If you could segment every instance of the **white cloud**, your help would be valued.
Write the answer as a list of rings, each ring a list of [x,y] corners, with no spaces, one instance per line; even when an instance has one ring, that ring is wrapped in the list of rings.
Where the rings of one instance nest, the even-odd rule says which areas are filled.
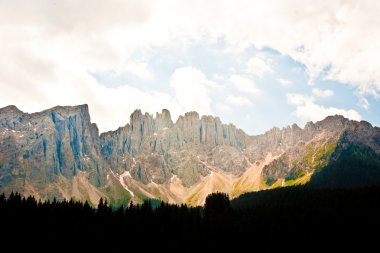
[[[358,100],[358,105],[365,109],[365,110],[369,110],[370,106],[369,102],[368,101],[364,96],[359,94],[358,96],[359,102]]]
[[[333,91],[329,89],[323,90],[318,88],[314,88],[312,91],[314,95],[318,97],[325,98],[330,97],[334,95],[334,92]]]
[[[268,73],[272,73],[273,71],[271,67],[271,60],[265,57],[257,56],[255,56],[248,60],[247,65],[247,72],[250,73],[251,73],[259,77],[263,77],[264,74]]]
[[[152,72],[149,68],[148,64],[145,62],[128,62],[125,66],[125,70],[138,77],[145,80],[151,80],[155,77],[154,76]]]
[[[359,4],[355,1],[343,1],[338,0],[324,1],[300,1],[296,0],[240,1],[222,2],[209,0],[206,5],[203,1],[179,2],[173,1],[165,16],[160,16],[165,20],[175,20],[170,27],[172,31],[176,31],[186,38],[191,38],[195,40],[223,37],[229,47],[238,51],[253,45],[259,48],[271,48],[300,62],[305,66],[312,82],[323,72],[327,78],[347,83],[368,94],[376,96],[380,91],[380,74],[378,70],[380,55],[380,18],[378,14],[380,10],[380,1],[364,0]],[[176,29],[172,27],[179,27],[182,29]],[[257,65],[263,65],[261,61]]]
[[[293,82],[289,80],[285,79],[277,78],[279,79],[275,79],[283,86],[289,86],[293,85]]]
[[[83,74],[81,70],[75,67],[71,68],[60,66],[51,66],[54,71],[51,78],[45,80],[41,78],[35,80],[27,73],[21,71],[22,78],[13,78],[6,80],[6,92],[0,93],[0,107],[11,104],[15,105],[24,112],[34,112],[43,110],[58,105],[76,105],[85,103],[89,104],[89,106],[92,122],[97,123],[100,131],[113,130],[129,122],[129,115],[137,108],[153,113],[164,108],[170,109],[173,115],[179,116],[178,105],[170,95],[156,91],[144,92],[136,88],[126,85],[115,88],[108,88],[98,84],[96,80],[89,74]],[[33,85],[36,80],[39,85]]]
[[[231,107],[227,105],[221,104],[216,107],[222,112],[227,113],[231,113],[233,111]]]
[[[189,111],[196,111],[202,115],[203,114],[207,115],[212,114],[211,105],[211,100],[208,94],[208,87],[214,87],[215,83],[207,79],[207,77],[200,71],[190,66],[182,67],[175,70],[171,77],[170,85],[174,90],[177,103],[179,104],[182,112]]]
[[[60,51],[73,61],[85,62],[85,69],[109,68],[126,55],[137,49],[142,50],[180,45],[185,46],[190,43],[211,41],[217,38],[225,38],[228,47],[236,50],[251,46],[272,48],[304,64],[312,79],[316,78],[322,71],[327,69],[326,77],[335,80],[350,84],[366,94],[378,95],[380,88],[380,74],[378,70],[380,55],[380,19],[378,14],[380,10],[380,1],[363,0],[358,5],[356,1],[299,1],[295,0],[241,1],[221,2],[216,0],[205,1],[171,1],[159,2],[127,0],[109,2],[105,0],[89,1],[61,1],[54,4],[50,1],[1,1],[0,6],[0,55],[10,49],[12,55],[20,49],[37,47],[46,48],[45,54],[56,54]],[[258,74],[263,73],[268,69],[262,58],[252,58],[252,65],[257,67]]]
[[[305,122],[310,121],[317,121],[322,120],[328,116],[333,115],[341,115],[347,118],[354,120],[361,121],[361,115],[356,111],[352,109],[346,110],[333,107],[326,107],[316,104],[314,97],[296,93],[287,94],[287,99],[289,104],[296,106],[296,110],[293,114],[298,118]]]
[[[254,104],[247,98],[242,96],[228,95],[226,101],[228,104],[236,106],[251,106]]]
[[[240,75],[233,75],[230,77],[230,81],[234,86],[236,88],[241,92],[247,93],[251,94],[256,95],[260,93],[260,91],[256,86],[253,80],[247,78]]]
[[[220,2],[219,0],[169,1],[119,0],[110,2],[105,0],[88,1],[37,1],[19,0],[15,1],[0,1],[0,105],[15,104],[25,110],[36,111],[56,104],[89,103],[94,119],[102,129],[107,129],[111,120],[103,107],[109,107],[111,115],[119,114],[112,126],[123,120],[121,116],[137,107],[151,108],[155,104],[158,109],[165,106],[176,108],[177,102],[165,93],[145,92],[130,87],[114,89],[103,88],[87,73],[118,69],[125,69],[141,78],[149,79],[154,77],[147,66],[138,62],[137,66],[128,66],[128,60],[136,53],[146,53],[149,63],[149,52],[159,48],[169,51],[173,48],[186,49],[190,45],[205,45],[223,37],[223,42],[230,51],[240,55],[243,49],[253,46],[259,49],[266,48],[272,49],[297,61],[306,68],[311,80],[319,76],[351,85],[359,96],[359,103],[365,108],[369,108],[369,102],[363,96],[380,97],[380,73],[379,69],[380,49],[380,1],[367,0],[359,1],[320,1],[276,0],[228,1]],[[249,64],[259,77],[271,70],[265,58],[255,57]],[[211,112],[209,98],[205,94],[202,109]],[[127,99],[129,95],[133,96],[142,95],[141,99],[134,104]],[[123,100],[113,98],[128,91]],[[162,98],[163,103],[156,103],[156,95]],[[241,72],[236,66],[236,71],[228,70],[233,73]],[[179,111],[185,108],[181,104]],[[102,96],[103,92],[110,95]]]
[[[129,122],[129,115],[136,109],[141,109],[152,114],[165,108],[170,110],[173,120],[175,120],[182,112],[178,110],[178,104],[174,101],[172,97],[167,94],[155,91],[145,92],[133,87],[126,85],[115,88],[108,88],[103,86],[97,85],[93,99],[88,99],[89,103],[89,107],[92,118],[95,123],[99,123],[99,127],[101,131],[115,129],[119,126],[122,126]],[[77,102],[73,104],[78,104],[82,98],[78,98]]]

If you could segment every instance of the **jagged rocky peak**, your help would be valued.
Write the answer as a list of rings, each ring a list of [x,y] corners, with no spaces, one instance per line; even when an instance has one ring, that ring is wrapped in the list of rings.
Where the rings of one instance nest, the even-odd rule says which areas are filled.
[[[17,114],[22,114],[24,113],[20,110],[14,105],[10,105],[2,108],[0,108],[0,114],[12,113]]]
[[[0,128],[14,129],[18,124],[23,121],[22,116],[24,113],[15,106],[14,105],[10,105],[2,108],[0,108]]]
[[[350,121],[350,120],[340,115],[335,115],[333,116],[329,116],[324,119],[313,124],[317,130],[321,130],[322,129],[335,132],[336,130],[345,128]]]
[[[298,125],[294,123],[294,125],[293,123],[291,127],[292,131],[297,131],[302,130]]]
[[[350,120],[340,115],[335,115],[333,116],[329,116],[322,120],[315,123],[311,122],[307,122],[304,128],[303,132],[303,136],[308,138],[312,136],[317,133],[323,133],[330,137],[334,137],[335,138],[341,134],[347,127],[350,121]]]
[[[140,134],[144,135],[148,134],[152,134],[164,128],[169,128],[173,127],[173,121],[172,121],[170,112],[166,109],[163,109],[161,113],[156,112],[156,116],[154,119],[152,114],[147,113],[147,111],[144,115],[141,110],[137,109],[131,114],[130,119],[130,123],[131,129],[137,133],[140,131]]]
[[[131,126],[135,125],[136,124],[140,124],[142,121],[143,115],[141,110],[140,109],[136,109],[130,116],[130,122]]]
[[[358,142],[368,146],[372,148],[375,152],[380,153],[380,128],[376,127],[373,127],[369,122],[363,121],[357,122],[359,121],[349,121],[347,128],[343,135],[343,136],[346,141],[353,142]]]
[[[130,133],[132,140],[136,140],[138,142],[136,147],[140,147],[143,140],[156,135],[160,136],[163,130],[172,129],[168,132],[167,138],[172,138],[171,143],[175,140],[174,136],[177,136],[177,143],[173,143],[176,145],[181,145],[185,143],[201,144],[213,146],[220,145],[228,145],[244,147],[246,142],[247,136],[244,132],[238,129],[232,124],[226,125],[222,123],[219,117],[214,117],[210,115],[205,115],[201,117],[196,111],[187,112],[180,116],[174,124],[172,120],[170,112],[166,109],[163,109],[161,113],[157,112],[155,118],[151,115],[147,113],[143,114],[140,110],[135,110],[130,117]]]
[[[223,144],[222,124],[219,118],[215,118],[211,116],[205,116],[205,115],[201,117],[200,136],[200,143],[203,144],[210,145],[214,145]]]
[[[88,105],[78,106],[59,106],[37,113],[30,114],[22,112],[14,106],[8,106],[0,109],[0,190],[15,190],[27,192],[27,188],[40,193],[54,193],[58,198],[62,188],[57,187],[57,179],[77,179],[85,174],[91,184],[98,187],[96,191],[105,189],[105,182],[110,183],[113,175],[121,175],[128,171],[132,178],[124,181],[132,191],[134,186],[140,187],[156,197],[160,197],[166,191],[170,192],[166,184],[180,179],[185,187],[189,187],[201,182],[202,177],[212,178],[211,171],[223,173],[231,173],[235,176],[243,176],[248,167],[269,157],[277,157],[263,171],[264,178],[285,178],[293,168],[309,171],[319,164],[309,159],[321,154],[328,157],[342,136],[349,142],[358,142],[368,146],[380,154],[380,129],[364,121],[351,121],[341,116],[330,116],[320,122],[308,122],[303,129],[295,124],[282,128],[275,127],[260,136],[249,136],[232,124],[222,124],[220,117],[201,116],[195,111],[186,113],[173,122],[170,112],[166,109],[154,114],[145,113],[136,109],[130,116],[130,121],[127,125],[100,135],[96,124],[91,123]],[[72,194],[70,181],[65,181],[69,188],[65,193]],[[152,188],[161,183],[159,193]],[[217,175],[212,181],[217,182]]]
[[[179,116],[178,121],[177,119],[176,125],[181,128],[191,128],[195,126],[198,127],[200,118],[198,113],[194,111],[190,111],[192,112],[187,112],[183,115]]]
[[[310,121],[306,123],[304,129],[306,131],[314,131],[316,128],[315,124],[311,121]]]
[[[373,127],[371,123],[367,122],[368,121],[361,120],[359,123],[362,127],[367,128],[372,128]]]
[[[173,125],[173,120],[172,122],[170,111],[166,109],[163,109],[161,113],[156,112],[156,126],[157,130],[160,130],[166,128],[171,128]]]
[[[91,127],[93,135],[97,137],[99,136],[99,131],[98,127],[96,123],[91,123]]]
[[[140,133],[143,134],[143,130],[144,120],[145,118],[140,109],[136,109],[130,116],[130,124],[132,132],[133,133],[139,135]]]

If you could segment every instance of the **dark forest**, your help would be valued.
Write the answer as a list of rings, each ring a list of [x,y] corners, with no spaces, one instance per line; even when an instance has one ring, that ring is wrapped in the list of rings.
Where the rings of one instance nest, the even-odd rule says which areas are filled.
[[[234,251],[245,250],[252,252],[273,252],[279,250],[301,251],[357,249],[364,250],[376,245],[380,226],[380,187],[376,186],[367,188],[347,189],[314,189],[302,186],[249,193],[231,201],[225,193],[214,193],[208,196],[204,207],[189,207],[185,205],[172,205],[163,202],[153,208],[149,200],[140,205],[131,204],[125,208],[112,209],[105,200],[101,199],[96,209],[86,203],[71,200],[42,202],[31,196],[26,199],[16,192],[8,196],[0,195],[0,208],[1,236],[3,245],[8,244],[15,250],[53,249],[58,250],[75,250],[118,252],[132,252],[136,250],[162,252]]]

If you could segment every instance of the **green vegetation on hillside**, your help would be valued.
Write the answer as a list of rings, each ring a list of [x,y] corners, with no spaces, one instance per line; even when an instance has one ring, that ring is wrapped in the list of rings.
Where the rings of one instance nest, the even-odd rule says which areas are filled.
[[[264,177],[265,183],[266,185],[271,186],[276,182],[277,182],[277,179],[276,179],[272,177],[266,177],[265,179]]]
[[[297,169],[294,169],[290,171],[286,177],[285,180],[286,181],[294,180],[302,177],[306,175],[308,173],[305,170],[301,169],[295,170]]]
[[[110,205],[115,208],[117,208],[124,205],[124,206],[128,205],[132,197],[129,192],[125,190],[122,186],[115,184],[114,187],[108,186],[104,189],[104,192],[109,198]]]
[[[288,153],[283,154],[280,158],[276,159],[271,163],[264,167],[263,177],[266,185],[272,188],[277,183],[276,182],[284,180],[285,184],[278,184],[279,187],[284,186],[307,183],[310,177],[308,175],[316,170],[321,169],[328,165],[330,158],[337,146],[336,142],[332,140],[329,140],[323,143],[310,143],[301,148],[295,156]]]
[[[319,169],[311,178],[310,185],[321,187],[357,187],[380,184],[380,155],[379,155],[369,147],[359,143],[342,142],[337,148],[333,155],[335,159],[323,169]]]
[[[301,165],[306,168],[315,169],[319,169],[324,167],[328,164],[329,160],[329,158],[336,148],[337,147],[337,143],[332,141],[330,141],[318,146],[319,145],[314,145],[310,144],[305,147],[305,153],[303,154],[303,158],[300,162]]]
[[[285,181],[283,186],[287,187],[288,186],[292,186],[305,185],[309,182],[312,175],[313,174],[309,173],[303,176],[292,180],[286,181]]]

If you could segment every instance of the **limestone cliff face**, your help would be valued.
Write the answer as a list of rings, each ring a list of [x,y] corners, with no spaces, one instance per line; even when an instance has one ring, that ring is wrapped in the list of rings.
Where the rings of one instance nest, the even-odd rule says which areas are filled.
[[[37,188],[42,187],[47,183],[53,181],[56,177],[61,175],[67,178],[72,178],[80,171],[85,171],[89,172],[89,179],[94,185],[99,186],[104,183],[104,179],[99,142],[99,135],[98,130],[95,124],[91,124],[90,117],[87,105],[70,107],[57,107],[38,113],[29,114],[21,112],[14,106],[10,106],[0,109],[0,188],[7,188],[7,186],[11,186],[22,192],[25,187]]]
[[[104,133],[100,137],[103,157],[108,161],[112,170],[120,174],[128,170],[134,178],[145,183],[153,182],[159,184],[166,182],[174,175],[178,176],[188,186],[194,184],[200,177],[209,174],[210,169],[206,167],[219,163],[213,159],[215,154],[225,145],[237,150],[244,148],[249,137],[242,131],[231,125],[223,125],[218,117],[207,116],[199,117],[197,112],[189,112],[178,118],[177,122],[173,123],[169,111],[164,109],[161,113],[157,113],[155,118],[147,113],[143,115],[140,110],[136,110],[130,117],[130,123],[116,131]],[[234,168],[234,163],[230,163],[226,169],[243,171],[247,164],[239,164]]]
[[[380,154],[380,129],[372,126],[367,122],[351,121],[341,116],[330,116],[323,120],[315,123],[307,123],[303,129],[295,124],[281,129],[276,127],[261,135],[249,136],[232,124],[224,125],[218,117],[208,116],[201,116],[196,112],[188,112],[181,116],[174,122],[169,111],[165,109],[153,115],[136,110],[130,116],[129,123],[115,130],[100,134],[95,124],[91,123],[88,105],[56,107],[37,113],[30,114],[22,112],[14,106],[0,108],[0,191],[18,191],[25,194],[34,194],[41,198],[64,197],[90,200],[94,203],[101,197],[106,197],[115,202],[126,201],[131,198],[137,201],[144,197],[159,198],[168,201],[202,204],[206,195],[213,191],[225,191],[234,196],[249,191],[306,182],[315,171],[327,165],[336,149],[337,145],[348,145],[352,142],[364,144]]]

